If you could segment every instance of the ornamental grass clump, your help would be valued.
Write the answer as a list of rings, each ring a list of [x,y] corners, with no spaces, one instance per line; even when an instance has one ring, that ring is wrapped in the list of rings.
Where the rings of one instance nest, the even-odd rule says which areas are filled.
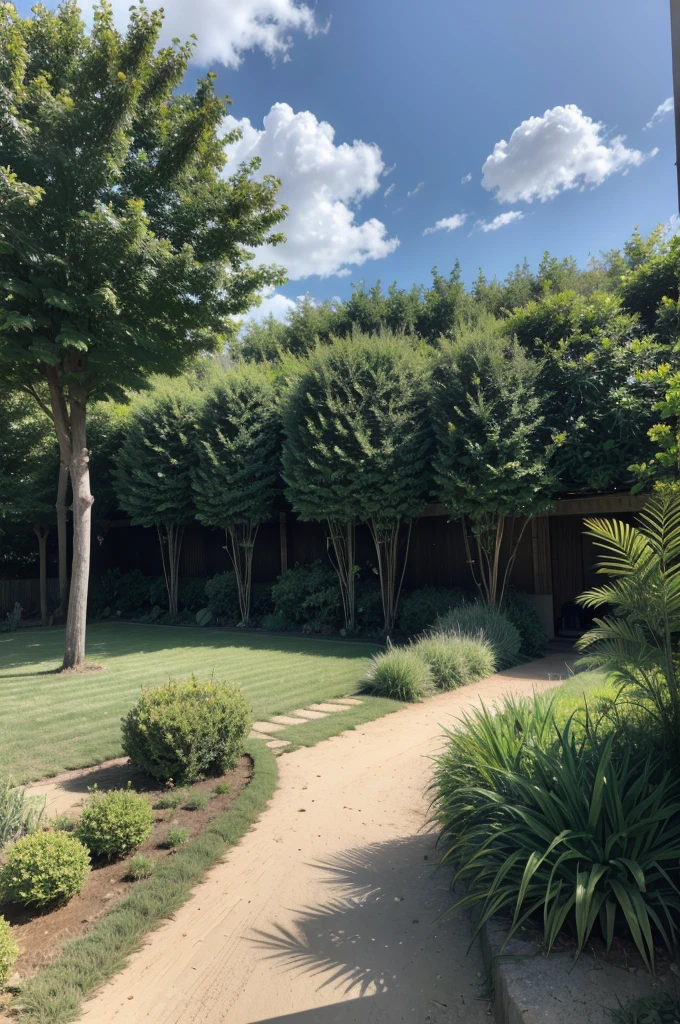
[[[495,663],[490,646],[485,640],[446,633],[432,633],[423,637],[415,644],[414,651],[430,668],[432,679],[436,687],[442,690],[449,690],[465,685],[493,672]]]
[[[24,788],[15,786],[10,779],[6,779],[0,786],[0,848],[7,843],[16,841],[25,835],[35,831],[40,826],[44,811],[45,803],[45,797],[29,797]]]
[[[60,831],[52,832],[37,832],[24,837],[9,848],[5,864],[0,874],[0,901],[42,907],[65,902],[81,890],[90,872],[90,859],[87,849],[77,838]]]
[[[449,750],[437,763],[435,783],[435,818],[441,830],[442,862],[457,867],[454,883],[463,882],[466,892],[455,907],[478,909],[476,933],[493,915],[508,915],[510,924],[506,942],[529,917],[541,924],[547,952],[564,930],[573,935],[577,958],[595,930],[601,933],[609,949],[615,937],[629,935],[649,970],[654,970],[655,944],[672,950],[678,937],[680,914],[680,779],[670,771],[662,774],[651,756],[629,751],[615,755],[613,733],[600,743],[588,726],[577,740],[571,719],[551,743],[540,729],[537,743],[528,743],[520,727],[514,740],[506,727],[497,734],[485,716],[476,730],[482,756],[461,757],[452,735]]]
[[[406,702],[416,702],[421,700],[428,690],[433,688],[432,674],[429,667],[413,647],[389,647],[385,652],[374,656],[369,672],[369,682],[372,694]]]
[[[163,783],[172,782],[178,785],[190,784],[208,775],[220,776],[233,769],[243,749],[243,742],[248,731],[249,709],[240,689],[221,682],[203,681],[193,676],[183,681],[172,681],[155,689],[143,692],[142,697],[122,721],[122,747],[133,763]]]
[[[13,967],[19,956],[19,948],[13,936],[11,927],[7,921],[0,915],[0,989],[2,989],[11,975]]]
[[[435,624],[435,632],[451,633],[485,640],[490,646],[495,655],[497,669],[501,669],[517,663],[520,659],[521,641],[520,633],[501,610],[479,603],[463,605],[439,617]]]
[[[140,845],[152,834],[154,820],[151,805],[145,797],[128,788],[103,793],[95,789],[91,791],[89,803],[84,809],[76,830],[76,835],[93,854],[111,860],[124,856]]]

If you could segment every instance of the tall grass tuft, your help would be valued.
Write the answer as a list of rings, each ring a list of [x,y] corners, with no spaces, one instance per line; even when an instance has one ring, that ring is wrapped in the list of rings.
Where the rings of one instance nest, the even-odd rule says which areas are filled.
[[[519,632],[503,612],[480,603],[466,605],[450,611],[436,620],[435,632],[449,633],[482,639],[488,643],[493,650],[498,670],[517,663],[520,659],[521,639]]]
[[[8,843],[17,841],[23,836],[36,831],[40,826],[44,814],[45,802],[44,797],[29,797],[24,788],[15,786],[8,778],[0,786],[0,848]]]
[[[434,633],[422,637],[415,645],[415,651],[430,668],[434,684],[441,690],[451,690],[492,674],[495,668],[495,661],[492,650],[486,641],[450,633]]]
[[[390,647],[384,652],[374,656],[369,671],[369,683],[371,691],[376,695],[406,702],[416,702],[421,700],[426,693],[433,688],[432,674],[428,665],[419,656],[414,647]]]

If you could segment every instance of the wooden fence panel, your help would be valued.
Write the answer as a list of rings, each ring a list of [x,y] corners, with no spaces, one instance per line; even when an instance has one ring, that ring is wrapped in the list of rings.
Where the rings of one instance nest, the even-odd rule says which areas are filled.
[[[0,580],[0,615],[4,616],[8,612],[12,611],[16,602],[20,603],[26,615],[32,615],[39,611],[40,603],[40,585],[38,579],[26,579],[22,580]],[[47,579],[48,604],[54,608],[58,604],[59,594],[58,579]]]

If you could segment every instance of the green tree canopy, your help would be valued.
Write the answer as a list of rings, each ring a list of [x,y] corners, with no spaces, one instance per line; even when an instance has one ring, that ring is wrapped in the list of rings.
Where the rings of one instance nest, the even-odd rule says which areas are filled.
[[[249,622],[252,572],[252,556],[259,525],[272,517],[277,496],[280,492],[280,465],[281,431],[276,391],[271,374],[258,366],[242,364],[217,376],[203,399],[196,433],[198,464],[193,471],[194,500],[199,521],[209,526],[225,528],[227,548],[235,570],[242,621],[245,625]]]
[[[277,182],[270,177],[252,180],[257,161],[226,174],[224,146],[237,136],[222,133],[229,101],[217,95],[212,72],[192,92],[179,90],[191,52],[191,44],[157,48],[163,13],[133,7],[125,35],[117,32],[109,3],[96,4],[91,32],[87,33],[74,0],[64,0],[54,12],[39,4],[25,19],[8,3],[0,7],[0,191],[0,261],[0,359],[30,387],[38,376],[48,382],[62,462],[69,467],[73,491],[74,555],[64,664],[68,667],[83,663],[92,499],[88,470],[86,411],[91,398],[122,397],[125,389],[142,388],[151,373],[177,373],[199,351],[217,349],[232,332],[233,316],[244,313],[262,287],[282,280],[282,269],[253,265],[252,250],[261,243],[281,240],[272,230],[285,213],[275,205]]]
[[[170,614],[177,614],[179,565],[184,529],[195,517],[192,472],[197,463],[196,437],[198,413],[198,394],[183,380],[159,379],[149,394],[139,398],[131,411],[125,439],[117,459],[115,482],[120,507],[132,518],[133,524],[157,528],[168,592]]]
[[[427,359],[405,338],[386,333],[377,337],[355,336],[318,349],[290,372],[291,381],[283,406],[284,431],[283,473],[290,502],[303,519],[328,521],[332,534],[348,626],[353,623],[353,530],[356,520],[368,523],[375,542],[382,590],[386,633],[393,629],[401,582],[398,570],[400,526],[419,515],[430,491],[429,462],[433,441],[427,413]]]
[[[437,446],[434,461],[437,494],[451,516],[462,519],[467,542],[469,522],[477,554],[473,569],[482,594],[490,604],[501,603],[519,539],[510,535],[510,553],[503,573],[500,559],[508,520],[525,520],[548,506],[555,483],[549,470],[549,453],[543,428],[542,403],[537,387],[540,365],[513,339],[504,338],[492,320],[471,331],[463,331],[457,340],[443,347],[434,372],[433,417]]]

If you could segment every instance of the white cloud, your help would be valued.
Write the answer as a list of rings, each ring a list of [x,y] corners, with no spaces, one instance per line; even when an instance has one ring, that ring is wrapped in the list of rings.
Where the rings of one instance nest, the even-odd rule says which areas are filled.
[[[658,122],[664,119],[666,115],[672,112],[674,108],[674,98],[671,96],[658,105],[654,113],[648,122],[644,126],[643,130],[647,130],[653,127]]]
[[[386,198],[390,196],[395,189],[397,184],[393,183],[388,186],[388,187],[384,193],[384,197]]]
[[[473,176],[471,172],[461,178],[461,184],[466,184],[472,181]]]
[[[375,217],[357,224],[352,206],[379,190],[383,162],[380,149],[375,145],[362,142],[334,144],[334,128],[326,122],[321,122],[309,111],[294,112],[288,104],[276,103],[265,117],[263,130],[256,129],[247,118],[237,122],[232,116],[225,119],[225,131],[241,128],[242,139],[226,149],[231,166],[257,156],[263,161],[259,174],[272,174],[281,179],[280,201],[289,207],[288,216],[280,227],[288,241],[276,247],[262,246],[258,252],[259,262],[284,264],[291,280],[311,276],[348,276],[350,267],[387,256],[397,248],[399,239],[388,237],[386,226]]]
[[[546,201],[571,188],[600,185],[614,172],[624,172],[656,154],[657,149],[647,154],[625,147],[623,135],[607,140],[602,124],[594,121],[573,104],[551,108],[541,117],[531,117],[514,130],[509,141],[501,140],[484,163],[482,184],[488,191],[495,191],[498,201],[511,203],[519,201],[531,202],[535,199]]]
[[[413,190],[407,191],[407,197],[411,197],[415,195],[422,190],[424,186],[424,182],[422,181],[417,184],[417,185]]]
[[[496,216],[493,220],[489,221],[479,220],[477,224],[483,232],[495,231],[515,221],[523,219],[525,215],[520,211],[516,210],[506,212]]]
[[[443,230],[450,232],[462,227],[465,223],[468,217],[467,213],[461,213],[450,217],[441,219],[436,222],[434,226],[429,227],[424,230],[423,234],[428,235]]]
[[[263,289],[261,305],[249,311],[246,319],[261,322],[271,315],[277,320],[284,321],[288,313],[298,305],[299,300],[293,300],[279,292],[275,291],[273,286]]]
[[[384,168],[381,174],[382,177],[386,177],[390,175],[396,168],[397,164],[395,163],[392,165]]]
[[[200,65],[218,61],[230,67],[238,67],[246,51],[256,48],[263,50],[269,57],[286,59],[293,44],[293,32],[304,32],[308,37],[328,28],[319,26],[312,7],[300,0],[200,0],[191,4],[185,0],[164,0],[165,18],[160,43],[167,46],[174,36],[187,41],[193,32],[198,38],[193,60]],[[122,25],[128,21],[130,0],[113,0],[112,6],[118,23]]]

